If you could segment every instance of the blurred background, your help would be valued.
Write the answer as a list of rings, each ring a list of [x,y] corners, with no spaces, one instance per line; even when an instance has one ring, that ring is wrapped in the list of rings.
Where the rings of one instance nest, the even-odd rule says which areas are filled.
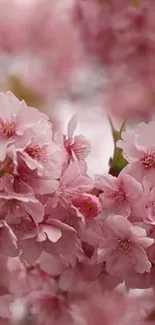
[[[105,85],[106,77],[103,64],[99,58],[93,54],[89,53],[85,48],[77,18],[78,11],[77,4],[74,0],[0,0],[0,91],[10,90],[20,99],[24,99],[28,105],[33,106],[47,113],[53,122],[55,127],[64,130],[70,117],[75,113],[79,116],[79,131],[90,139],[92,143],[92,152],[88,158],[89,168],[89,173],[93,175],[97,167],[99,172],[107,171],[109,158],[112,154],[113,150],[113,143],[106,112],[104,110],[104,98],[103,93]]]
[[[89,158],[89,173],[93,174],[97,167],[99,172],[107,171],[109,158],[113,153],[113,144],[108,119],[109,115],[117,129],[126,117],[130,125],[140,120],[146,121],[153,118],[154,110],[155,70],[155,22],[154,18],[155,4],[153,0],[88,0],[0,0],[0,91],[10,90],[20,99],[24,99],[28,105],[34,106],[48,114],[53,122],[55,127],[63,129],[72,114],[77,112],[80,123],[80,131],[92,141],[92,152]]]

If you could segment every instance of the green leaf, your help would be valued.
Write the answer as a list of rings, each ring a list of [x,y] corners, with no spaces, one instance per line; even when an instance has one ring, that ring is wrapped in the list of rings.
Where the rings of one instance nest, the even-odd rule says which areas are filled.
[[[118,176],[121,171],[127,164],[127,162],[122,155],[122,149],[118,148],[117,146],[117,142],[120,138],[121,140],[122,130],[123,132],[125,127],[126,121],[125,119],[123,123],[122,124],[120,130],[118,131],[114,128],[113,124],[110,118],[109,117],[109,121],[111,128],[113,137],[114,145],[114,151],[113,158],[110,158],[109,164],[110,168],[109,173],[114,176]]]

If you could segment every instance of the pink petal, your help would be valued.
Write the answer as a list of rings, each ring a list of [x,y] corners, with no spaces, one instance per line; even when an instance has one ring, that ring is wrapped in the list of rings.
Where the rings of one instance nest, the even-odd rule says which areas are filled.
[[[70,163],[70,164],[64,173],[61,179],[61,184],[64,185],[69,186],[76,178],[80,176],[80,170],[78,162],[74,161]]]
[[[38,259],[41,254],[42,250],[41,244],[39,243],[34,239],[30,239],[22,241],[21,240],[22,253],[21,258],[23,261],[26,260],[28,264],[32,265]]]
[[[48,239],[52,242],[54,243],[58,241],[61,237],[62,235],[62,231],[58,228],[54,227],[51,225],[41,225],[40,228],[41,226],[41,231],[45,233],[46,234]]]
[[[27,213],[31,216],[36,224],[37,224],[43,221],[44,215],[44,208],[42,204],[38,201],[37,203],[29,202],[25,205],[25,209]]]
[[[44,252],[41,256],[39,260],[41,269],[52,276],[56,276],[61,274],[64,268],[64,267],[59,257],[50,255],[50,254]]]
[[[107,223],[115,236],[119,238],[123,238],[129,235],[130,233],[130,229],[132,226],[132,224],[123,216],[117,215],[113,215],[115,216],[109,216],[107,220]]]
[[[79,189],[79,190],[84,192],[90,190],[94,187],[94,183],[92,179],[90,177],[84,176],[79,176],[78,178],[73,181],[70,185],[70,188],[75,189]]]
[[[77,115],[73,115],[68,124],[67,133],[68,137],[71,138],[72,138],[75,131],[78,123],[78,119]]]
[[[135,270],[139,273],[142,273],[149,272],[151,267],[151,263],[149,261],[146,253],[141,247],[135,246],[133,248],[133,253],[137,260],[137,262],[135,266]]]

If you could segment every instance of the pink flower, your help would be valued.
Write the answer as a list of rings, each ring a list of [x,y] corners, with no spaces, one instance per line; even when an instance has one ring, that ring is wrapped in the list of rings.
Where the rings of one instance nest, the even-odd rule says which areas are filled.
[[[119,214],[123,215],[127,217],[132,213],[133,215],[138,216],[142,214],[145,202],[144,201],[144,195],[142,187],[140,183],[139,183],[132,177],[130,175],[121,173],[117,178],[113,176],[108,174],[103,176],[96,177],[96,182],[95,187],[103,191],[99,196],[100,201],[102,205],[102,209],[103,213],[107,215],[109,213]]]
[[[61,169],[59,167],[51,170],[50,176],[45,175],[39,176],[37,172],[37,169],[33,170],[28,168],[27,164],[20,158],[18,158],[17,176],[16,174],[14,177],[14,187],[17,193],[18,192],[23,193],[24,191],[31,192],[41,195],[48,194],[53,192],[58,188],[59,184],[58,177],[59,179],[59,174]]]
[[[120,275],[122,276],[130,274],[135,270],[136,272],[141,273],[150,272],[151,264],[148,259],[145,249],[152,245],[155,241],[151,238],[147,237],[146,231],[142,228],[131,224],[128,219],[126,219],[122,216],[116,215],[114,216],[109,216],[104,227],[104,233],[103,244],[100,245],[100,249],[98,251],[99,257],[99,261],[106,261],[106,266],[107,272],[113,275]]]
[[[122,140],[118,140],[117,146],[123,149],[123,155],[125,159],[129,162],[129,166],[128,164],[124,171],[130,174],[138,180],[141,181],[143,180],[144,176],[154,178],[155,164],[155,135],[154,131],[155,125],[155,121],[152,121],[147,124],[143,122],[137,125],[136,130],[127,130],[122,133]]]
[[[61,235],[59,239],[52,242],[52,240],[47,240],[43,242],[43,246],[42,246],[44,251],[52,256],[57,257],[58,261],[60,260],[62,264],[66,267],[75,267],[78,261],[80,261],[84,260],[84,254],[82,249],[81,242],[77,235],[77,234],[74,229],[71,229],[71,227],[67,227],[67,225],[65,225],[60,228],[60,225],[59,227],[61,231]]]
[[[67,151],[69,158],[69,162],[71,158],[72,159],[74,160],[76,159],[81,163],[86,159],[88,155],[91,150],[90,142],[83,136],[81,135],[73,137],[75,131],[77,126],[78,121],[76,115],[74,115],[70,120],[68,124],[67,132],[67,136],[65,140],[64,145]]]
[[[15,193],[6,193],[0,192],[0,199],[1,219],[4,219],[9,225],[18,223],[19,219],[23,217],[31,216],[35,223],[37,224],[43,220],[44,214],[44,208],[42,204],[35,198],[33,196]]]
[[[0,156],[0,161],[3,161],[6,157],[7,151],[7,147],[13,143],[17,145],[18,141],[27,129],[32,128],[34,124],[43,119],[46,121],[49,120],[47,116],[37,111],[36,109],[28,107],[24,101],[20,101],[10,92],[6,92],[6,94],[0,93],[0,150],[1,153]],[[28,109],[30,113],[26,114],[25,113]]]
[[[21,218],[20,222],[12,225],[13,230],[16,235],[18,239],[18,244],[22,252],[21,259],[27,261],[27,263],[32,264],[39,258],[43,250],[48,251],[54,258],[59,260],[59,250],[56,245],[57,242],[59,247],[61,247],[61,243],[60,239],[62,238],[62,253],[64,250],[63,244],[64,246],[66,235],[68,241],[67,245],[71,245],[72,249],[75,241],[76,241],[76,231],[71,227],[64,223],[49,216],[47,216],[44,221],[37,226],[34,223],[30,218]]]
[[[45,176],[49,175],[53,173],[53,176],[59,178],[61,173],[61,166],[63,162],[63,156],[59,147],[52,139],[52,125],[47,123],[43,120],[40,121],[33,126],[33,130],[27,130],[25,137],[23,137],[18,145],[16,152],[25,163],[31,171],[37,169],[37,171],[39,176]]]
[[[56,207],[59,201],[62,206],[67,207],[71,205],[72,200],[73,196],[77,195],[77,194],[85,192],[91,190],[93,187],[93,182],[91,178],[87,176],[81,175],[80,170],[80,166],[77,164],[79,163],[75,161],[70,163],[70,164],[64,172],[60,179],[60,184],[58,189],[55,193],[53,199],[53,207]]]
[[[97,216],[101,211],[101,205],[99,199],[94,195],[93,195],[86,193],[82,193],[75,197],[75,199],[73,196],[72,204],[79,209],[79,210],[86,218],[91,219]]]

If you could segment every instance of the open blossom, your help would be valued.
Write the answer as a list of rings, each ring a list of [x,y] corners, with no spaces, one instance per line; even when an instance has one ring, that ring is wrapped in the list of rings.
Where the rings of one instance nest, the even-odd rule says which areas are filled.
[[[78,195],[74,197],[73,196],[72,204],[79,209],[79,210],[88,220],[93,218],[97,216],[101,211],[101,205],[99,199],[94,195],[92,195],[88,193],[83,193]]]
[[[0,214],[1,220],[3,219],[9,224],[13,224],[17,222],[21,217],[30,215],[36,224],[37,224],[43,220],[44,212],[44,208],[42,204],[36,198],[16,193],[5,193],[1,192],[0,195],[0,206],[1,210]]]
[[[17,149],[16,148],[16,153],[19,154],[21,159],[23,160],[30,170],[35,170],[36,168],[39,175],[48,175],[53,172],[53,174],[57,175],[57,178],[59,178],[61,170],[61,165],[63,161],[63,157],[59,147],[57,145],[52,139],[52,125],[47,125],[46,121],[41,121],[32,127],[34,128],[30,133],[28,129],[26,136],[21,140],[19,145]]]
[[[56,169],[56,167],[51,171],[50,176],[48,175],[38,175],[37,169],[33,170],[28,168],[27,164],[20,158],[22,157],[18,157],[18,160],[17,175],[14,176],[14,187],[16,191],[24,194],[23,192],[27,191],[28,192],[32,192],[35,194],[43,195],[46,194],[51,193],[58,188],[59,184],[58,178],[60,172],[59,163]]]
[[[105,215],[109,214],[119,214],[123,215],[127,217],[131,214],[131,211],[134,215],[140,216],[143,211],[144,205],[145,203],[143,198],[144,196],[143,190],[141,184],[132,177],[130,175],[121,173],[117,178],[109,174],[101,176],[96,176],[96,182],[95,187],[103,191],[99,196],[100,201],[102,205],[102,210]]]
[[[17,147],[18,146],[18,142],[27,130],[33,128],[33,125],[39,121],[45,119],[43,120],[48,121],[48,119],[45,114],[40,113],[35,109],[29,107],[29,114],[25,114],[26,110],[28,109],[26,104],[24,101],[20,101],[10,92],[6,92],[6,94],[0,93],[0,146],[1,150],[0,159],[2,162],[6,157],[7,153],[7,149],[12,143],[16,143]]]
[[[76,106],[84,104],[89,95],[95,104],[93,109],[100,113],[100,103],[105,100],[107,108],[114,117],[134,119],[141,117],[148,121],[155,101],[155,0],[37,0],[27,5],[14,4],[14,0],[0,0],[0,50],[8,54],[18,55],[19,72],[15,69],[13,57],[13,70],[18,72],[19,80],[10,70],[6,87],[10,85],[19,98],[25,98],[26,102],[22,101],[10,92],[0,93],[0,325],[153,325],[155,321],[155,159],[155,121],[140,124],[121,133],[124,124],[118,133],[112,128],[114,139],[122,137],[117,143],[119,150],[115,147],[114,156],[109,163],[112,168],[105,174],[90,178],[86,160],[91,150],[90,142],[81,134],[77,133],[78,119],[74,114],[66,126],[66,132],[62,133],[55,123],[62,114],[66,102],[71,99],[72,112]],[[122,166],[122,154],[129,164],[115,177],[111,175],[113,167]],[[40,111],[47,108],[49,113],[58,115],[50,118]],[[36,100],[38,109],[26,105]],[[130,288],[150,289],[138,293]],[[95,169],[104,167],[99,159]],[[87,122],[90,117],[88,111]]]
[[[55,218],[52,214],[52,208],[51,211],[51,215],[47,214],[42,222],[41,222],[36,226],[30,217],[22,218],[17,222],[11,225],[12,228],[18,240],[18,245],[22,251],[21,258],[26,261],[30,265],[37,261],[43,251],[48,251],[57,264],[61,260],[59,256],[59,251],[61,252],[60,255],[65,254],[65,250],[71,252],[69,253],[74,255],[74,250],[73,248],[76,241],[76,232],[74,228],[63,222]],[[64,250],[64,246],[65,244],[65,248]],[[55,267],[56,270],[56,264]]]
[[[71,205],[73,196],[77,194],[91,190],[93,187],[93,181],[90,177],[83,175],[81,175],[80,171],[80,167],[78,163],[79,162],[73,161],[75,162],[71,162],[64,172],[60,179],[59,187],[55,193],[53,197],[53,207],[57,207],[58,201],[63,206],[67,207]]]
[[[76,159],[80,162],[84,161],[87,157],[89,153],[91,150],[90,142],[82,135],[73,136],[76,129],[78,120],[76,115],[74,115],[70,120],[68,124],[67,132],[67,136],[64,142],[64,146],[65,146],[70,161],[70,159],[74,160]]]
[[[123,156],[129,163],[124,171],[128,173],[138,180],[142,181],[144,177],[152,177],[154,180],[155,164],[155,135],[154,131],[155,125],[155,121],[152,121],[147,123],[147,124],[143,122],[137,125],[135,129],[131,130],[127,130],[122,133],[122,140],[117,141],[117,146],[123,149]]]
[[[114,216],[109,216],[105,225],[103,242],[100,246],[98,253],[100,258],[98,259],[106,262],[106,268],[108,272],[113,275],[119,275],[123,276],[125,275],[132,274],[133,270],[139,273],[149,272],[151,267],[151,263],[149,261],[147,256],[146,249],[154,243],[154,239],[147,237],[146,230],[133,224],[129,222],[130,221],[122,216],[116,215]]]
[[[0,254],[7,259],[4,269],[9,270],[4,287],[0,285],[0,324],[3,318],[8,324],[32,322],[38,325],[51,325],[51,322],[57,325],[83,325],[103,323],[107,319],[97,303],[106,292],[113,290],[113,295],[118,290],[117,285],[124,282],[132,287],[148,288],[154,286],[155,247],[154,238],[155,212],[154,214],[155,190],[154,163],[150,156],[146,158],[146,147],[151,156],[154,149],[154,122],[140,124],[136,130],[124,132],[118,144],[123,148],[124,156],[130,163],[117,177],[107,174],[96,176],[95,181],[87,175],[87,166],[85,161],[90,148],[86,140],[79,135],[78,139],[74,135],[78,119],[74,115],[68,125],[67,137],[60,133],[53,133],[53,125],[45,115],[26,106],[28,113],[24,119],[22,104],[16,97],[8,93],[2,97],[5,103],[9,103],[7,112],[15,124],[15,134],[1,138],[3,159],[0,163]],[[85,308],[91,296],[98,298],[95,310],[99,310],[104,317],[100,319],[92,314],[93,318],[86,317]],[[143,170],[143,177],[137,179],[129,170],[136,161],[138,167],[144,164]],[[23,314],[17,319],[14,314],[14,305],[19,300],[23,307]],[[0,124],[4,126],[1,120],[1,108],[0,111]],[[153,173],[147,173],[150,167]],[[11,310],[8,316],[6,309]],[[124,324],[124,318],[120,321]]]

